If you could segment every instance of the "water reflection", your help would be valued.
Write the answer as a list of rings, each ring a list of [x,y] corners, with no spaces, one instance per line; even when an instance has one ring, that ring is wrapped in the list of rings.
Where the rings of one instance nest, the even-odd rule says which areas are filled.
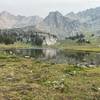
[[[55,58],[57,55],[57,50],[55,49],[43,49],[44,58]]]
[[[75,64],[83,64],[87,65],[85,64],[90,65],[100,65],[100,53],[95,53],[87,52],[89,53],[85,52],[80,52],[66,51],[62,51],[54,49],[17,49],[13,50],[5,50],[6,53],[8,53],[12,55],[12,54],[23,57],[27,56],[33,58],[45,61],[47,61],[55,63],[60,63]]]
[[[15,55],[23,57],[27,56],[38,59],[40,58],[51,59],[55,57],[56,57],[57,53],[57,50],[55,49],[15,49],[11,50],[5,50],[6,53]]]

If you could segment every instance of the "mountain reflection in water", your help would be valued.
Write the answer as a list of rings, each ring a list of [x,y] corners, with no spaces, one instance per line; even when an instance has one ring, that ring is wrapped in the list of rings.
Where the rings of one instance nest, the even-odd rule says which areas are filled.
[[[100,65],[100,53],[90,52],[86,53],[88,52],[83,52],[67,51],[63,51],[55,49],[13,49],[15,50],[11,49],[13,50],[4,50],[4,52],[8,53],[12,55],[12,54],[15,55],[23,57],[27,57],[25,56],[40,60],[47,61],[55,63],[59,63],[74,64],[83,64],[96,65]]]

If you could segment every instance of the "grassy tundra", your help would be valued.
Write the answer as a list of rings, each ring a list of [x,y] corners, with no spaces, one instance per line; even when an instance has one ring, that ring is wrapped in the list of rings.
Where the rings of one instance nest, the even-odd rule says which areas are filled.
[[[31,58],[23,58],[9,55],[1,51],[0,54],[0,100],[100,100],[100,67],[98,66],[97,66],[93,68],[80,68],[76,66],[72,65],[62,64],[56,64],[47,62],[43,62],[34,60]]]
[[[72,40],[63,40],[65,41],[60,41],[54,45],[50,47],[61,49],[64,50],[70,50],[81,51],[94,52],[100,52],[100,42],[94,42],[89,44],[85,43],[76,43],[74,39],[74,41]]]

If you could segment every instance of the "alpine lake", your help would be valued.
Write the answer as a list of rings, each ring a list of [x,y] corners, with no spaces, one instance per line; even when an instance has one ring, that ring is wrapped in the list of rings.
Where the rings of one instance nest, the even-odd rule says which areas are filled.
[[[92,52],[87,52],[83,51],[85,52],[80,51],[66,50],[67,51],[57,49],[45,48],[35,48],[31,49],[9,49],[1,50],[6,54],[8,54],[13,56],[26,58],[30,58],[34,60],[38,60],[40,61],[52,63],[57,64],[62,64],[77,65],[81,67],[83,66],[84,68],[85,66],[88,67],[99,66],[100,64],[100,53]]]

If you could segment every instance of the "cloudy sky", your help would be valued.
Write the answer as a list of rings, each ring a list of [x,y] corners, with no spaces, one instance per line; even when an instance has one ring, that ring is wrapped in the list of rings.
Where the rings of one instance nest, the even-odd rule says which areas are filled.
[[[77,12],[88,8],[92,8],[99,7],[100,5],[100,0],[0,0],[0,12],[5,11],[7,11],[13,14],[18,15],[16,14],[24,15],[28,16],[37,15],[44,17],[51,11],[57,11],[57,10],[61,12],[64,16],[65,15],[70,12],[73,11],[73,12]]]

